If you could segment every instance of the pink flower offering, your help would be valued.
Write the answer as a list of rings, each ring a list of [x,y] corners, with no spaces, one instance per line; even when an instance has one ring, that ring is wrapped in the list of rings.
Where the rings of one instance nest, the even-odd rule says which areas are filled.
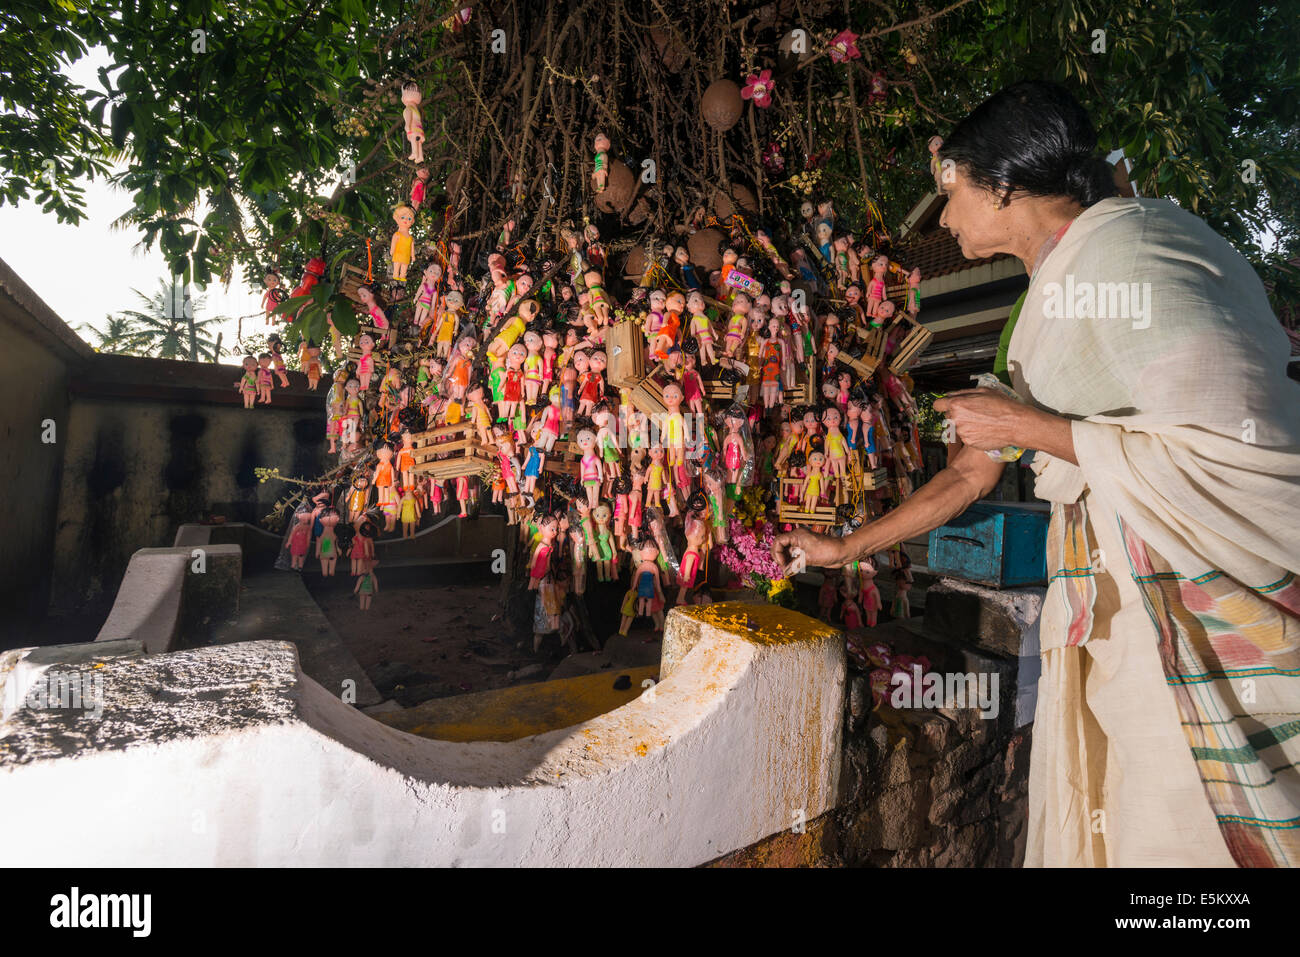
[[[847,28],[834,38],[831,42],[829,53],[831,60],[836,63],[843,63],[861,56],[856,44],[857,35]]]

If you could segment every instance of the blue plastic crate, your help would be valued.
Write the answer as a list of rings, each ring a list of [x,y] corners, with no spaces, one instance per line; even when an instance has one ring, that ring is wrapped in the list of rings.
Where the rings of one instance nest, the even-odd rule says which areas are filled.
[[[1046,567],[1045,544],[1049,516],[1047,512],[1021,506],[983,502],[972,506],[948,524],[932,530],[929,538],[927,564],[932,573],[995,587],[1008,587],[1046,584]]]

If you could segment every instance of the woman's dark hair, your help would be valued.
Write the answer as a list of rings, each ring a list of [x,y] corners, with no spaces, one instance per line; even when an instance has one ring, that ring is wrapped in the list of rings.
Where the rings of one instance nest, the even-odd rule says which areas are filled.
[[[1087,113],[1071,93],[1059,85],[1042,81],[1025,81],[1008,86],[979,105],[945,139],[939,151],[940,160],[954,160],[976,184],[1000,194],[1008,188],[1038,196],[1069,196],[1086,207],[1118,194],[1113,168],[1097,151],[1097,134]]]

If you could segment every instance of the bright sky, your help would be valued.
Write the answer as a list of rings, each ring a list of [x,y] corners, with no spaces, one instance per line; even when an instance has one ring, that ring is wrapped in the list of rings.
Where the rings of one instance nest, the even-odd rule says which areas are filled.
[[[0,207],[0,256],[64,321],[74,328],[84,322],[102,328],[107,314],[140,307],[133,288],[152,296],[168,273],[161,251],[137,249],[143,237],[138,229],[111,231],[109,225],[130,207],[129,195],[100,180],[84,182],[87,217],[77,226],[59,222],[53,214],[46,214],[34,200]],[[208,298],[199,316],[227,315],[234,317],[259,312],[262,290],[250,288],[237,277],[228,289],[217,283],[199,292]],[[109,63],[106,51],[98,47],[67,70],[74,81],[91,89],[101,89],[96,69]],[[223,333],[222,350],[235,347],[237,325],[233,320],[216,328]],[[244,322],[245,333],[261,331],[263,324],[255,319]]]

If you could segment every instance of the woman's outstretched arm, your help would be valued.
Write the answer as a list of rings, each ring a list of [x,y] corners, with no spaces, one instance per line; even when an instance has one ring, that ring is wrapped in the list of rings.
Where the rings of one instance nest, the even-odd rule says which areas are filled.
[[[772,552],[774,559],[786,570],[794,560],[789,550],[794,547],[801,548],[808,566],[838,567],[887,548],[898,542],[941,526],[996,487],[1006,463],[992,460],[982,451],[971,446],[963,446],[951,463],[900,505],[878,520],[866,524],[844,539],[818,535],[803,528],[775,536]]]

